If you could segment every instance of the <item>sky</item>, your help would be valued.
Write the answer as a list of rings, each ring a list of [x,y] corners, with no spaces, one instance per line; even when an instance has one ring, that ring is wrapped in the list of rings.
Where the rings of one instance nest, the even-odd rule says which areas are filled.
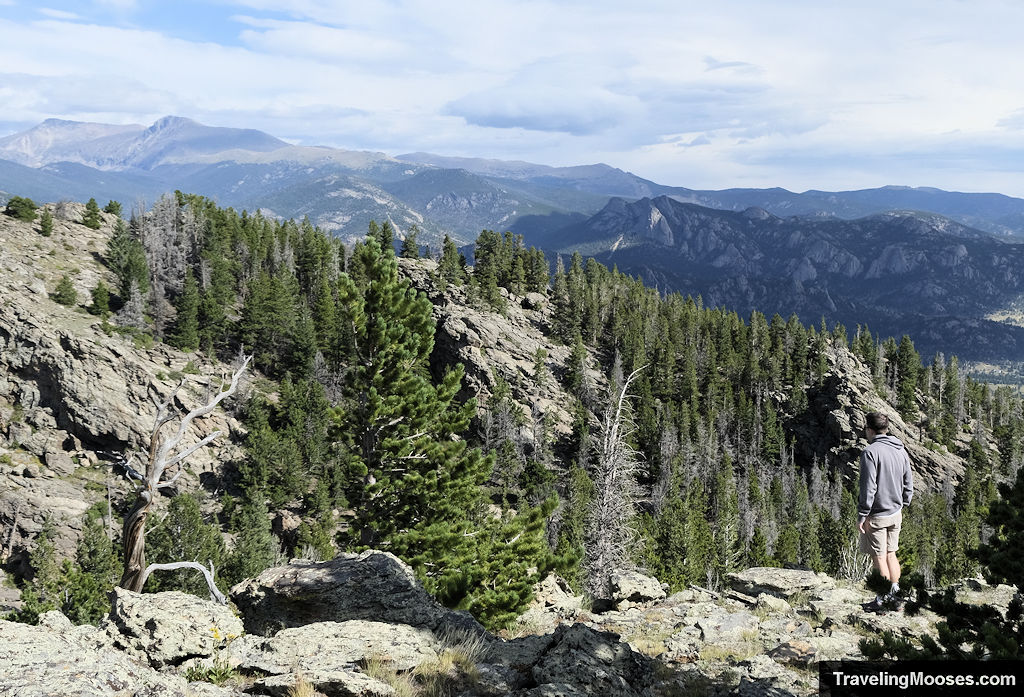
[[[147,125],[165,115],[185,116],[209,125],[259,129],[294,143],[399,154],[418,150],[445,155],[521,160],[559,166],[604,162],[660,183],[701,189],[780,186],[794,191],[858,189],[891,184],[1024,195],[1024,4],[1016,0],[863,0],[844,2],[789,0],[632,0],[212,0],[0,0],[0,135],[18,132],[49,118]]]

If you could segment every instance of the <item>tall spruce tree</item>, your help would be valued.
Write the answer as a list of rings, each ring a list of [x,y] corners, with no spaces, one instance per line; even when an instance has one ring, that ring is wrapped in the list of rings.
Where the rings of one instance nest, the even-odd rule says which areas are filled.
[[[481,503],[481,486],[490,471],[491,461],[456,435],[465,432],[476,408],[473,401],[458,406],[454,400],[463,376],[462,366],[447,371],[437,386],[430,381],[427,364],[435,340],[430,301],[398,276],[394,252],[371,237],[355,253],[365,274],[365,286],[361,292],[344,275],[341,280],[345,320],[352,327],[352,350],[355,366],[349,374],[347,403],[334,411],[336,435],[346,449],[352,474],[362,483],[350,492],[349,500],[357,513],[348,537],[341,542],[348,547],[371,547],[392,552],[412,565],[427,587],[450,605],[462,604],[471,592],[469,572],[478,553],[476,538],[470,534]]]
[[[131,232],[123,220],[119,219],[115,225],[114,233],[109,242],[106,251],[107,263],[118,279],[118,292],[123,302],[127,302],[130,297],[133,283],[137,284],[140,295],[145,295],[149,289],[149,271],[144,249],[142,244],[138,237]]]
[[[40,234],[47,237],[51,236],[53,232],[54,221],[49,209],[44,207],[40,219]]]

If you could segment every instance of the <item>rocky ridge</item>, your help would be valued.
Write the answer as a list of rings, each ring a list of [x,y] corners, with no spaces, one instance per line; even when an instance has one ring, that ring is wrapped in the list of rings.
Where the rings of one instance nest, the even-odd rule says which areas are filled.
[[[213,366],[161,344],[138,344],[130,335],[102,331],[100,318],[86,313],[83,306],[100,278],[113,287],[113,279],[99,261],[115,219],[104,213],[104,226],[95,231],[78,223],[85,208],[81,204],[56,204],[53,236],[42,237],[33,226],[0,214],[0,350],[0,565],[21,576],[29,547],[48,517],[55,526],[58,554],[66,557],[74,552],[82,516],[91,504],[109,495],[116,501],[133,495],[134,488],[112,467],[119,457],[147,452],[155,405],[169,397],[180,379],[184,381],[175,403],[182,411],[199,406],[218,385],[225,366]],[[191,456],[181,486],[198,490],[199,480],[238,453],[227,436]],[[216,430],[229,435],[242,427],[222,410],[194,422],[184,442],[194,443]],[[80,299],[76,308],[58,304],[49,297],[63,273],[69,275]]]
[[[592,613],[554,576],[538,585],[536,601],[511,634],[490,635],[469,618],[441,607],[425,593],[407,566],[388,553],[370,551],[318,563],[295,560],[236,586],[230,593],[240,617],[224,606],[180,593],[137,594],[115,588],[110,616],[98,626],[74,626],[57,611],[46,613],[35,627],[0,620],[0,664],[14,669],[0,672],[0,692],[30,697],[46,695],[283,695],[303,681],[329,697],[374,697],[422,693],[428,683],[465,697],[583,697],[657,697],[678,694],[787,696],[817,693],[817,661],[860,657],[858,640],[887,631],[912,639],[934,631],[934,615],[868,614],[860,606],[871,594],[818,573],[761,567],[731,575],[722,594],[693,588],[666,597],[660,583],[632,572],[621,574],[613,611]],[[1016,589],[970,581],[960,589],[962,599],[1005,607]],[[302,606],[302,599],[315,601],[325,612],[318,616]]]
[[[399,259],[399,270],[415,288],[424,292],[433,303],[433,315],[436,322],[435,349],[431,359],[436,369],[461,363],[466,368],[461,398],[476,398],[481,408],[486,408],[488,398],[494,394],[497,376],[508,384],[513,399],[523,410],[528,420],[534,409],[553,418],[555,430],[561,435],[569,432],[573,418],[565,407],[572,402],[558,381],[566,370],[571,348],[553,342],[548,330],[550,314],[546,295],[531,292],[523,296],[512,295],[504,288],[498,288],[507,306],[502,314],[470,303],[465,287],[450,286],[441,291],[434,279],[437,263],[431,260],[411,260]],[[587,366],[587,380],[597,389],[605,383],[605,377],[592,357]],[[546,352],[545,368],[549,375],[538,381],[535,369],[535,357],[539,348]],[[532,439],[532,432],[526,430],[523,437]]]

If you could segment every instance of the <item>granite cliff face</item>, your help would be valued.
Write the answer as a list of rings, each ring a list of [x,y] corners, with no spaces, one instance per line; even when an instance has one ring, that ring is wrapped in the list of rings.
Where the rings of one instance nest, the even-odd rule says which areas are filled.
[[[130,335],[102,332],[100,318],[87,314],[82,306],[101,276],[110,287],[114,283],[98,260],[111,233],[113,218],[108,216],[103,227],[94,231],[78,223],[84,208],[78,204],[62,205],[52,237],[41,237],[32,226],[0,214],[0,396],[0,565],[20,576],[27,552],[48,516],[58,529],[57,548],[64,556],[73,552],[83,512],[110,489],[115,500],[130,496],[133,489],[114,466],[118,459],[148,450],[155,405],[169,396],[180,378],[185,380],[176,405],[184,411],[200,405],[210,391],[216,389],[225,366],[213,366],[159,344],[138,347]],[[210,473],[237,453],[228,435],[241,427],[231,416],[221,411],[195,422],[185,440],[194,443],[218,429],[227,436],[190,458],[183,486],[195,489],[204,473]],[[49,296],[64,273],[70,276],[79,296],[79,306],[67,307],[54,302]]]

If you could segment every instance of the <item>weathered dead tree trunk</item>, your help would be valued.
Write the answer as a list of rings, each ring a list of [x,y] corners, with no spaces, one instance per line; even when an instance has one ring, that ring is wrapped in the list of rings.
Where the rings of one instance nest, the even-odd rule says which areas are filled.
[[[141,592],[147,578],[152,571],[166,569],[169,565],[152,565],[148,569],[145,562],[145,525],[148,514],[160,488],[172,485],[181,475],[186,458],[221,435],[220,431],[213,432],[195,444],[177,451],[193,419],[209,414],[226,398],[235,393],[240,379],[252,357],[246,358],[232,377],[229,387],[218,392],[206,405],[192,410],[180,419],[177,430],[171,437],[165,439],[161,431],[175,419],[174,401],[183,383],[179,383],[170,396],[162,403],[155,402],[156,414],[150,442],[144,480],[139,488],[136,503],[124,521],[123,532],[124,572],[118,585],[126,590]],[[212,596],[219,600],[224,597],[217,590],[212,578],[212,566],[209,574],[201,565],[194,562],[178,562],[173,568],[185,566],[199,569],[206,576]],[[165,478],[173,470],[173,476]]]

